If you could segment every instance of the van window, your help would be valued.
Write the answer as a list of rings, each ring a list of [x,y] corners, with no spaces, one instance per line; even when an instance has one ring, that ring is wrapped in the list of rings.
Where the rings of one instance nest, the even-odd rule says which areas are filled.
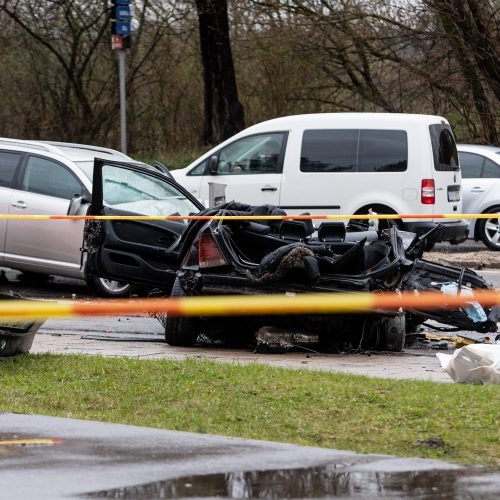
[[[407,132],[400,130],[360,130],[358,162],[357,172],[398,172],[407,170],[408,155]]]
[[[284,153],[286,146],[287,136],[287,132],[271,132],[273,133],[258,134],[241,138],[227,145],[214,154],[218,159],[217,175],[234,175],[263,174],[280,173],[282,169]],[[188,175],[205,175],[206,171],[208,160],[204,160],[190,171]]]
[[[359,130],[305,130],[303,137],[300,170],[304,172],[351,172],[356,170],[357,152],[359,137]]]
[[[403,171],[407,170],[408,152],[407,135],[405,131],[399,130],[334,130],[305,130],[303,137],[300,171],[307,172],[389,172]]]
[[[459,170],[458,154],[455,141],[450,125],[442,124],[429,125],[434,159],[435,171],[448,171]]]
[[[187,175],[192,176],[201,176],[205,174],[207,166],[208,160],[204,160],[192,169],[191,169]]]

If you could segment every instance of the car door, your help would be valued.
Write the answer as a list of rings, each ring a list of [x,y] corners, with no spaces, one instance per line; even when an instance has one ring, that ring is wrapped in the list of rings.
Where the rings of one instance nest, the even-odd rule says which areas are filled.
[[[499,183],[500,175],[500,166],[485,156],[476,153],[464,152],[459,153],[462,175],[463,205],[464,213],[472,214],[481,213],[484,209],[489,208],[494,201],[489,201],[491,197],[491,193],[495,190]]]
[[[179,250],[184,241],[183,236],[190,223],[185,220],[121,220],[92,221],[87,225],[85,245],[89,254],[87,261],[87,272],[107,278],[130,283],[167,288],[172,286],[178,266]],[[89,213],[93,215],[116,216],[127,216],[142,215],[146,216],[195,215],[205,208],[182,187],[162,174],[134,165],[97,159],[94,164],[92,204]]]
[[[22,153],[10,151],[0,151],[0,214],[8,214],[9,212],[10,201],[12,193],[12,189],[15,184],[18,168],[21,163],[22,157]],[[0,264],[4,263],[5,242],[7,230],[7,219],[0,219]]]
[[[194,168],[192,172],[194,178],[196,173],[204,173],[200,177],[199,194],[195,189],[191,189],[194,195],[203,200],[209,200],[209,183],[225,184],[225,201],[236,201],[256,205],[268,204],[279,205],[280,199],[280,190],[284,158],[288,132],[272,132],[248,136],[236,140],[220,149],[213,157],[204,160],[202,170],[201,165]]]
[[[13,268],[54,274],[81,277],[81,248],[83,229],[83,221],[71,220],[37,220],[9,220],[7,223],[5,245],[5,265]],[[83,184],[69,167],[51,158],[35,155],[27,155],[17,187],[11,194],[8,213],[12,215],[66,215],[72,196],[85,194],[86,190]]]

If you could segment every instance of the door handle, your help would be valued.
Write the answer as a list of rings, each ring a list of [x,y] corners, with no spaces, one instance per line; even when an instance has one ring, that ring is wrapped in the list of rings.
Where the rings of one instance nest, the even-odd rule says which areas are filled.
[[[26,203],[22,201],[18,201],[17,203],[12,203],[12,206],[19,209],[26,209],[27,207]]]
[[[477,193],[484,192],[484,189],[483,189],[479,187],[475,187],[471,189],[471,192],[475,192]]]
[[[262,188],[261,187],[261,191],[277,191],[277,187],[266,186]]]

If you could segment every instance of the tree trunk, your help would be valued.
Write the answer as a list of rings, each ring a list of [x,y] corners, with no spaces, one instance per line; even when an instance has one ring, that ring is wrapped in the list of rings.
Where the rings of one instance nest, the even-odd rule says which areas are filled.
[[[204,77],[205,112],[204,139],[207,144],[217,144],[238,132],[244,128],[244,112],[243,107],[239,101],[229,35],[227,0],[196,0],[196,6],[198,14],[200,43]]]

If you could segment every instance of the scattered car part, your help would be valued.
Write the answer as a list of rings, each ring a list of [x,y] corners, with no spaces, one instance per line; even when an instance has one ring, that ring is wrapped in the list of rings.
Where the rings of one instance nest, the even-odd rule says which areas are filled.
[[[20,354],[28,353],[32,345],[36,333],[44,321],[25,321],[21,320],[17,321],[6,321],[0,318],[0,357],[8,357]],[[30,300],[6,294],[0,294],[0,300]]]

